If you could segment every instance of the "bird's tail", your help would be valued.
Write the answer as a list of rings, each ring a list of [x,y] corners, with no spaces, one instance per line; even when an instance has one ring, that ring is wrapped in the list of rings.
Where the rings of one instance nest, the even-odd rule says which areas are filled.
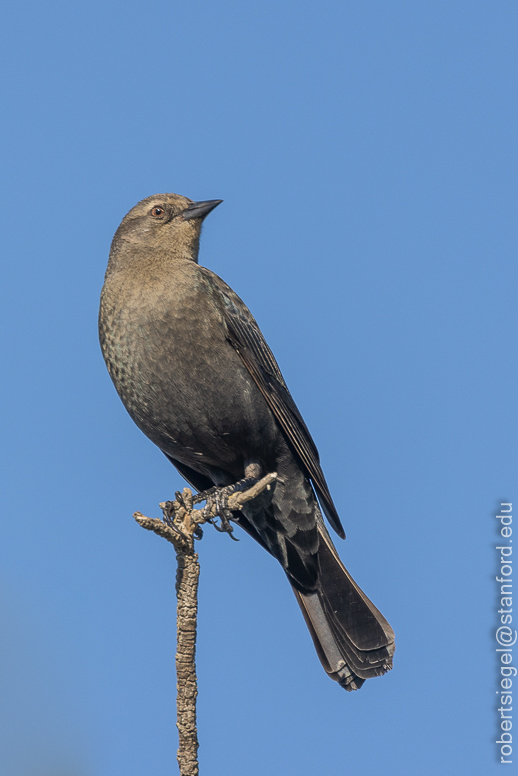
[[[389,624],[355,582],[339,558],[325,527],[319,525],[321,538],[319,552],[320,572],[318,585],[315,592],[305,593],[293,588],[322,664],[328,675],[348,691],[359,689],[367,678],[382,675],[392,668],[392,656],[395,650],[394,634]]]

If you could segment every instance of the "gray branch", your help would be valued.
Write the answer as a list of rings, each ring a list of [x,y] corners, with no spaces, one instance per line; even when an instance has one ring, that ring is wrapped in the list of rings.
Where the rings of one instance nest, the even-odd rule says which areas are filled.
[[[192,491],[184,487],[182,494],[177,493],[175,501],[160,503],[165,519],[147,517],[136,511],[133,516],[142,527],[161,536],[174,545],[177,559],[176,589],[177,601],[177,643],[176,664],[177,686],[177,725],[179,737],[179,746],[177,756],[181,776],[199,776],[198,752],[198,742],[196,716],[197,680],[195,662],[198,602],[198,587],[200,568],[197,554],[194,550],[194,540],[201,524],[212,521],[219,516],[223,519],[224,515],[220,515],[215,500],[210,499],[204,509],[195,509]],[[275,472],[267,475],[245,491],[237,491],[228,498],[226,510],[239,511],[245,503],[251,500],[273,484],[277,478]]]

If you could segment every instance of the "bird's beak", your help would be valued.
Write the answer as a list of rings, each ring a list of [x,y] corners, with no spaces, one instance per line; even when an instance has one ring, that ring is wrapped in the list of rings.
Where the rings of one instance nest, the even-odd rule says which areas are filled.
[[[208,201],[203,201],[195,202],[188,206],[181,214],[184,220],[196,219],[197,218],[203,219],[216,207],[224,200],[210,200]]]

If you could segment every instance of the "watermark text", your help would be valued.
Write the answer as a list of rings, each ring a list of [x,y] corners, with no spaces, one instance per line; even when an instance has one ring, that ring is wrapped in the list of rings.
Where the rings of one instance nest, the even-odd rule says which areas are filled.
[[[498,554],[499,572],[495,578],[498,588],[498,598],[500,607],[497,611],[498,617],[498,626],[495,633],[496,649],[499,671],[498,679],[500,688],[495,692],[500,696],[498,712],[499,716],[500,736],[496,743],[500,748],[500,763],[505,764],[512,764],[512,712],[513,680],[517,674],[517,669],[513,664],[513,647],[517,640],[517,631],[512,628],[512,589],[513,585],[512,576],[512,503],[500,503],[500,514],[495,515],[496,519],[500,521],[499,527],[501,542],[496,548]]]

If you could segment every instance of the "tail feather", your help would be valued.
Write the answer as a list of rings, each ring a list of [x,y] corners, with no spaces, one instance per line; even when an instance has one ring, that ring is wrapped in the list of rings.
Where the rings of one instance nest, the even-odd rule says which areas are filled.
[[[386,673],[392,666],[392,657],[395,651],[394,634],[390,625],[354,581],[338,556],[325,528],[320,531],[322,539],[319,550],[320,574],[316,591],[305,593],[293,588],[322,664],[328,675],[348,690],[360,689],[365,679]]]

